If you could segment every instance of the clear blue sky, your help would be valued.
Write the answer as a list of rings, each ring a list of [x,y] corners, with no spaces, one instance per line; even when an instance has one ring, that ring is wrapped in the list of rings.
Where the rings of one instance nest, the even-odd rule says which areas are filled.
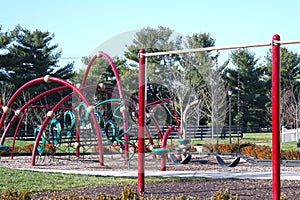
[[[146,1],[138,0],[88,0],[84,1],[80,0],[28,0],[24,1],[20,0],[3,0],[0,4],[1,8],[0,17],[0,25],[2,25],[2,31],[12,30],[18,24],[30,30],[38,29],[42,31],[48,31],[55,34],[54,43],[57,43],[62,51],[62,57],[78,57],[87,56],[98,46],[112,37],[125,32],[143,28],[149,26],[155,28],[161,25],[168,27],[175,31],[184,35],[191,35],[194,33],[206,32],[210,33],[212,38],[216,39],[216,46],[239,44],[244,44],[271,41],[272,35],[276,33],[280,34],[282,40],[287,40],[300,39],[300,30],[299,26],[300,14],[299,10],[300,6],[300,1],[294,0],[279,1],[273,0],[254,0],[250,1],[236,0],[216,0],[212,1],[208,0],[151,0]],[[289,49],[300,52],[300,46],[289,47]],[[80,60],[76,60],[76,65],[79,65]]]

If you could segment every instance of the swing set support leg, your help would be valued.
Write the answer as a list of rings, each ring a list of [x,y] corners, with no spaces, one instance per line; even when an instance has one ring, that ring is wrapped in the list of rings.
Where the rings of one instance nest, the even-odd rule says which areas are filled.
[[[144,191],[145,178],[144,169],[144,161],[145,157],[144,150],[144,146],[145,140],[144,142],[145,128],[145,97],[146,93],[145,78],[145,58],[144,56],[140,56],[139,61],[139,100],[138,109],[139,107],[138,114],[138,193],[143,195]],[[145,53],[145,49],[140,49],[139,53]]]
[[[280,40],[280,36],[276,34],[275,34],[272,39],[272,199],[275,200],[279,200],[280,198],[280,123],[279,119],[280,97],[280,45],[275,42]]]

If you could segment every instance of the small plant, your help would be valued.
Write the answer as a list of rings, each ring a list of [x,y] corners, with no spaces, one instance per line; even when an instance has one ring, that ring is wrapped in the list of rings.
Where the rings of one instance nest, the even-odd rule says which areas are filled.
[[[35,144],[26,144],[28,145],[24,145],[23,150],[28,153],[31,153],[33,149],[34,145]]]
[[[280,199],[281,200],[286,200],[287,199],[286,194],[282,194],[281,192]]]
[[[23,191],[19,192],[16,190],[10,189],[12,190],[5,190],[1,192],[0,196],[0,200],[10,199],[25,200],[30,200],[31,198],[29,194],[26,190],[21,190]]]
[[[197,151],[196,147],[192,146],[191,146],[189,150],[191,152],[197,152]]]
[[[18,153],[22,151],[22,148],[18,146],[15,146],[14,149],[14,153]]]
[[[139,196],[136,192],[131,190],[131,188],[126,185],[123,190],[122,192],[121,199],[122,200],[129,200],[127,199],[135,200],[139,199],[138,196]]]
[[[51,153],[55,152],[55,148],[54,144],[46,144],[45,147],[44,152],[47,153]]]
[[[231,144],[223,143],[221,144],[203,144],[203,152],[214,153],[218,152],[219,153],[236,153],[241,154],[252,157],[258,159],[271,159],[272,157],[272,151],[271,147],[264,145],[259,145],[248,143],[244,143],[240,144],[236,143]],[[296,150],[281,150],[281,159],[284,160],[300,160],[300,151]]]
[[[238,196],[237,194],[235,198],[233,198],[231,192],[227,189],[222,189],[215,194],[213,196],[211,199],[214,200],[238,200]]]

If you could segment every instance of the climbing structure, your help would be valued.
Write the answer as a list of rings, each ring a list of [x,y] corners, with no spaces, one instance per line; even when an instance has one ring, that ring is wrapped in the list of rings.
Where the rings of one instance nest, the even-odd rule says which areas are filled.
[[[36,157],[49,154],[56,155],[69,153],[78,157],[94,148],[98,152],[100,165],[104,165],[103,146],[104,144],[120,150],[124,155],[125,160],[129,161],[133,154],[137,152],[138,108],[138,97],[123,89],[120,77],[117,69],[113,61],[108,55],[103,52],[98,52],[89,62],[84,74],[81,84],[73,84],[65,80],[47,75],[44,77],[37,78],[28,82],[16,91],[6,105],[0,105],[3,111],[0,121],[0,130],[3,130],[0,145],[6,148],[10,148],[12,159],[14,155],[15,142],[22,126],[21,125],[27,113],[35,110],[38,112],[45,112],[46,114],[41,124],[36,125],[34,129],[34,142],[31,157],[31,165],[36,165]],[[171,97],[157,101],[148,103],[146,111],[147,115],[146,138],[147,142],[143,145],[150,151],[155,147],[161,147],[162,143],[166,144],[165,131],[169,134],[170,130],[175,131],[179,129],[166,127],[163,131],[153,115],[163,104],[173,103]],[[93,85],[87,85],[86,81],[95,60],[102,57],[108,62],[115,77],[116,85],[110,85],[103,83],[96,83]],[[20,107],[15,108],[14,103],[21,93],[25,91],[33,85],[42,83],[60,85],[44,91],[29,100]],[[65,95],[52,105],[38,105],[37,102],[43,99],[55,96],[63,90]],[[14,128],[14,135],[11,147],[4,145],[8,132]],[[94,99],[90,98],[91,93],[95,93],[106,98]],[[11,111],[15,115],[10,115]],[[147,128],[151,126],[155,128]]]

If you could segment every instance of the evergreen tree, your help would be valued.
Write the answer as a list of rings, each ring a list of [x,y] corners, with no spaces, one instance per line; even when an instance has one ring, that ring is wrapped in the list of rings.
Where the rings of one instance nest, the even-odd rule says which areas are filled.
[[[290,51],[287,48],[283,47],[280,50],[280,74],[281,104],[280,109],[281,107],[281,124],[289,127],[296,124],[295,122],[298,121],[299,116],[298,109],[300,103],[299,95],[300,87],[300,57],[297,53]],[[265,72],[265,77],[266,87],[268,88],[269,100],[267,107],[269,111],[268,114],[268,118],[271,119],[271,94],[272,72],[272,54],[271,49],[265,58],[265,62],[262,66]]]
[[[204,71],[212,68],[214,62],[211,58],[211,52],[203,52],[199,53],[195,53],[172,55],[147,57],[147,98],[148,102],[151,102],[171,96],[175,98],[177,108],[180,114],[182,114],[186,108],[189,108],[188,104],[194,102],[195,99],[199,98],[203,98],[203,95],[208,95],[207,82],[203,78]],[[215,40],[210,37],[210,34],[204,33],[194,34],[183,39],[180,35],[176,34],[170,29],[163,27],[159,27],[155,29],[148,27],[137,33],[137,38],[125,54],[128,59],[135,61],[132,66],[137,67],[138,55],[138,50],[144,47],[147,53],[162,51],[175,50],[187,48],[202,48],[214,46]],[[197,115],[195,125],[199,123],[201,117]],[[208,115],[208,112],[201,112],[207,115]],[[128,77],[124,77],[125,79],[129,79]],[[134,78],[130,78],[130,80],[134,80]],[[137,73],[135,73],[137,79]]]
[[[5,73],[7,78],[6,79],[7,82],[13,84],[17,89],[25,83],[35,78],[42,77],[46,75],[50,75],[64,79],[70,79],[73,75],[73,63],[70,63],[63,67],[58,67],[58,60],[61,55],[61,51],[57,51],[58,45],[51,45],[51,42],[55,36],[47,31],[43,32],[39,30],[30,31],[18,25],[15,28],[13,32],[15,33],[11,39],[6,42],[6,47],[7,51],[1,55],[0,59],[1,67]],[[42,83],[40,85],[32,87],[31,90],[37,92],[45,87]]]
[[[103,83],[111,85],[115,85],[116,81],[114,73],[111,66],[105,58],[101,57],[96,59],[91,66],[86,80],[86,85],[93,85],[101,83]],[[125,64],[126,60],[116,57],[112,59],[118,71],[119,75],[121,75],[125,73],[129,70],[127,66]],[[79,69],[79,70],[72,79],[71,79],[73,83],[81,83],[84,75],[87,69],[85,68],[81,68],[83,69]],[[87,66],[89,62],[91,59],[91,57],[83,57],[82,60],[83,64]]]
[[[246,49],[242,49],[233,51],[231,55],[232,62],[235,67],[231,68],[225,70],[225,78],[233,92],[232,98],[233,102],[233,117],[236,125],[240,122],[240,126],[244,127],[251,126],[263,126],[267,125],[265,118],[266,112],[265,105],[267,102],[265,82],[263,80],[263,69],[257,65],[258,59],[255,58],[255,54],[250,52]],[[238,91],[240,95],[238,100]]]
[[[299,87],[300,79],[300,57],[297,53],[290,51],[289,52],[287,48],[281,46],[280,51],[280,78],[281,86],[282,90],[284,88]],[[271,50],[270,50],[265,58],[265,62],[262,66],[264,70],[266,75],[265,79],[269,90],[271,89],[272,73],[272,54]]]
[[[0,27],[0,49],[2,53],[0,55],[0,79],[2,83],[3,84],[7,83],[8,79],[8,73],[6,69],[7,64],[11,62],[11,60],[6,56],[8,53],[8,48],[11,43],[12,43],[13,39],[16,35],[18,31],[18,27],[15,28],[15,30],[7,32],[1,32],[1,25]]]
[[[138,85],[138,53],[141,48],[145,49],[147,53],[159,52],[164,51],[171,50],[175,50],[179,47],[177,43],[180,39],[180,37],[176,38],[176,35],[173,41],[171,38],[175,32],[167,27],[160,26],[156,28],[147,27],[136,33],[136,37],[133,42],[133,44],[128,47],[128,51],[125,52],[125,57],[130,61],[131,71],[124,76],[122,76],[122,80],[124,80],[125,84],[132,85],[132,81],[136,80],[135,87]],[[170,74],[170,60],[172,59],[174,61],[179,59],[173,54],[171,59],[167,56],[156,56],[147,58],[147,73],[148,101],[150,102],[163,98],[170,96],[166,93],[161,91],[163,82],[168,81]],[[137,92],[137,88],[133,88],[135,94]],[[131,85],[130,87],[133,89]]]

